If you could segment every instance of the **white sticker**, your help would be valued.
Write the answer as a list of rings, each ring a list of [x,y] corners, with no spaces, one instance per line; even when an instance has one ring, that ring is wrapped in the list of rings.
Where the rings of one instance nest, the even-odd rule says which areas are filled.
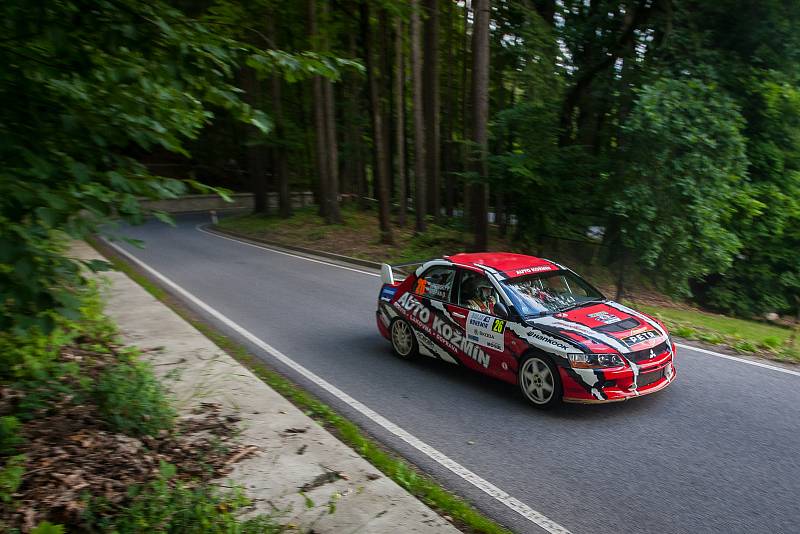
[[[466,331],[468,340],[479,345],[501,352],[504,351],[504,333],[506,325],[506,321],[493,316],[474,311],[470,311],[467,318]]]

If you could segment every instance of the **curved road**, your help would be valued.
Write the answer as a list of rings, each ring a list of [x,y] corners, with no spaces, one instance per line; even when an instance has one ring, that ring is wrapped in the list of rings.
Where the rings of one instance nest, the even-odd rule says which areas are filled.
[[[629,402],[598,406],[566,405],[548,414],[528,407],[512,387],[426,358],[411,364],[392,357],[389,344],[376,331],[374,311],[380,282],[374,276],[251,246],[205,233],[195,227],[207,217],[181,216],[175,228],[156,222],[124,230],[124,235],[145,241],[146,249],[124,246],[133,255],[265,342],[405,430],[573,533],[696,532],[800,532],[800,376],[680,348],[677,355],[678,381],[663,392]],[[234,332],[214,321],[264,360],[312,392],[500,522],[519,532],[544,532],[540,528],[427,457]]]

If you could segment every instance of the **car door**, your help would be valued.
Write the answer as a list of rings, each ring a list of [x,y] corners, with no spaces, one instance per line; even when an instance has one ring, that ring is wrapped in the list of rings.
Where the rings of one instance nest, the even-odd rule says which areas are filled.
[[[410,291],[410,298],[406,298],[402,306],[406,318],[413,327],[421,354],[442,359],[451,363],[458,363],[456,356],[458,352],[457,344],[461,340],[453,338],[458,328],[448,316],[447,307],[452,301],[456,284],[457,270],[451,265],[433,265],[418,277]]]
[[[502,296],[484,273],[478,270],[460,268],[453,300],[447,307],[449,314],[458,326],[461,339],[457,356],[464,365],[484,373],[507,379],[510,372],[513,376],[516,365],[507,328],[509,321],[496,315],[493,304],[501,301]]]

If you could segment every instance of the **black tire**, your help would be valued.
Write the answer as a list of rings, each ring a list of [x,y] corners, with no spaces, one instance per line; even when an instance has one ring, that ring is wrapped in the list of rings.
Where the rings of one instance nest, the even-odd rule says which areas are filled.
[[[399,317],[394,319],[390,325],[389,331],[393,352],[398,358],[405,360],[413,360],[419,355],[418,348],[415,334],[410,324],[405,320]],[[402,341],[407,338],[408,344]]]
[[[521,361],[517,372],[518,384],[522,396],[535,407],[541,409],[550,409],[562,403],[563,399],[563,388],[558,370],[550,357],[543,354],[532,353],[525,356]]]

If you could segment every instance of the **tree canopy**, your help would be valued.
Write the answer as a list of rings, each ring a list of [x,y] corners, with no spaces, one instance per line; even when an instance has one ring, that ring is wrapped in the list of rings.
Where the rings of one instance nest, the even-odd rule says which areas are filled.
[[[475,247],[486,247],[486,217],[520,243],[540,244],[546,239],[585,239],[588,228],[600,228],[608,268],[635,267],[667,293],[740,315],[796,311],[800,297],[800,41],[800,5],[779,0],[758,2],[666,0],[430,0],[410,3],[398,0],[212,1],[199,3],[131,0],[24,2],[12,0],[1,5],[0,142],[0,283],[3,328],[47,327],[50,312],[69,314],[76,304],[69,289],[78,277],[76,264],[63,256],[59,236],[84,237],[118,217],[135,222],[143,219],[139,199],[174,196],[206,187],[254,191],[257,212],[269,212],[274,191],[283,217],[291,214],[290,191],[311,189],[328,223],[337,224],[339,203],[350,199],[379,209],[383,241],[392,240],[392,224],[412,222],[421,234],[430,223],[458,224],[476,233]]]

